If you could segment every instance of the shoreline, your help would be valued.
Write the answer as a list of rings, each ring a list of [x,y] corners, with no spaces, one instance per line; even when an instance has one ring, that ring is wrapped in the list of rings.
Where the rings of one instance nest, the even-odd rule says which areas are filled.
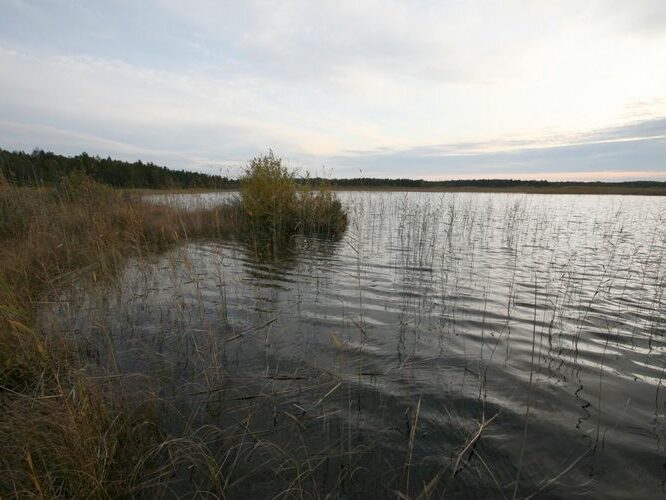
[[[468,193],[491,193],[538,194],[567,195],[615,195],[638,196],[666,196],[666,188],[656,187],[622,187],[602,185],[595,186],[537,187],[533,186],[525,187],[475,187],[471,186],[455,187],[428,187],[370,186],[366,187],[352,186],[330,186],[331,190],[337,192],[410,192],[455,193],[459,192]],[[220,192],[238,192],[239,188],[212,189],[208,188],[171,188],[167,189],[161,188],[156,189],[144,188],[117,188],[124,192],[139,194],[198,194]]]

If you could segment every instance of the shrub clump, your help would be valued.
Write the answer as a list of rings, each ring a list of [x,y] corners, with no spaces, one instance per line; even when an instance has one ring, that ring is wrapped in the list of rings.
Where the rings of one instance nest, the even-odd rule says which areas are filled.
[[[308,182],[301,184],[297,182],[294,173],[289,171],[272,151],[265,155],[254,158],[247,167],[241,180],[240,203],[245,229],[253,239],[271,245],[287,240],[296,234],[338,237],[346,230],[348,220],[346,212],[335,194],[323,182],[314,187]]]

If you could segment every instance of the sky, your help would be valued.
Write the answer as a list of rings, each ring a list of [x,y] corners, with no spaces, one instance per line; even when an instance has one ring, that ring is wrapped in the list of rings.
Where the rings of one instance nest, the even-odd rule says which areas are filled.
[[[338,177],[402,177],[431,179],[504,178],[564,180],[666,180],[666,0],[520,0],[302,1],[0,0],[0,147],[12,150],[42,149],[70,155],[82,152],[121,159],[150,161],[171,167],[234,176],[251,158],[272,149],[290,167],[318,175]]]

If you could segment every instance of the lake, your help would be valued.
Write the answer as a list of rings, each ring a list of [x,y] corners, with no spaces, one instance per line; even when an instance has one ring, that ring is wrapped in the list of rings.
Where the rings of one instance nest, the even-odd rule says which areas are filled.
[[[528,496],[563,497],[654,498],[666,493],[666,338],[666,200],[656,197],[448,193],[346,192],[338,194],[349,211],[349,227],[341,240],[296,237],[278,259],[258,256],[240,241],[188,241],[159,255],[130,262],[115,282],[72,288],[44,319],[74,333],[89,357],[90,370],[119,376],[138,401],[152,400],[172,433],[189,437],[165,445],[173,467],[169,489],[174,494],[215,491],[252,497],[329,495],[340,498],[456,496],[466,498]],[[229,193],[198,195],[153,195],[152,201],[183,205],[224,203]]]

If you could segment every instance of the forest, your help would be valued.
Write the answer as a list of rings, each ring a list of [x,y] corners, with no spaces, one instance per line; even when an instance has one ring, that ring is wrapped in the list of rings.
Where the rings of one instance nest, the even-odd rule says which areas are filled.
[[[141,161],[129,162],[89,155],[85,152],[73,157],[69,157],[37,149],[30,153],[0,150],[0,175],[11,184],[22,186],[53,185],[73,171],[80,171],[98,182],[118,188],[148,188],[157,189],[180,188],[202,188],[219,189],[235,187],[238,183],[222,176],[182,170],[176,170]]]
[[[11,184],[19,186],[46,186],[53,185],[73,171],[81,171],[97,182],[119,188],[158,189],[235,189],[239,187],[239,179],[187,170],[179,170],[140,161],[129,162],[96,156],[91,156],[84,152],[78,155],[70,157],[36,149],[31,153],[0,149],[0,181],[5,180]],[[436,190],[523,191],[527,192],[649,194],[666,195],[666,182],[649,181],[605,182],[556,182],[543,180],[493,179],[463,179],[432,181],[404,178],[395,179],[366,177],[358,178],[338,178],[300,177],[296,176],[295,181],[301,184],[321,185],[322,182],[336,189],[397,189]]]

